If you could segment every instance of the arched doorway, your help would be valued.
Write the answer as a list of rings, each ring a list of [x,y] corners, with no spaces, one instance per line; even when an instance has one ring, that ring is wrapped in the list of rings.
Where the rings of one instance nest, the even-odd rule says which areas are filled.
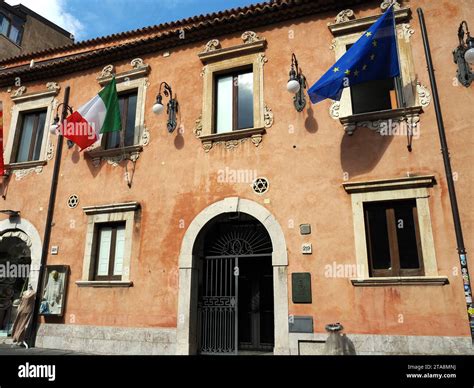
[[[272,352],[274,347],[274,313],[272,256],[273,250],[271,239],[264,226],[252,216],[242,213],[228,213],[216,217],[203,228],[196,242],[199,250],[198,273],[198,303],[197,346],[199,354],[239,354],[250,352]]]
[[[17,232],[7,232],[0,236],[0,336],[6,336],[10,334],[17,314],[17,310],[19,306],[22,292],[27,289],[31,263],[31,253],[29,245],[29,239],[24,233],[16,231]]]
[[[200,327],[198,308],[200,293],[200,267],[204,255],[207,232],[217,218],[224,215],[231,216],[237,214],[251,216],[263,226],[270,237],[272,248],[271,258],[273,289],[274,343],[273,354],[289,354],[288,294],[288,254],[283,230],[273,215],[263,206],[250,200],[235,197],[231,197],[212,204],[200,212],[190,224],[183,238],[179,258],[179,276],[177,330],[176,335],[176,353],[182,355],[199,353]]]

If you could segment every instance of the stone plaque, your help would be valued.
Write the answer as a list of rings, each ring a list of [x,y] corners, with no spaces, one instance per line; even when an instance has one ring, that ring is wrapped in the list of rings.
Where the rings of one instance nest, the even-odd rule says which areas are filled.
[[[311,284],[311,277],[310,273],[292,273],[292,299],[293,303],[312,303]]]
[[[289,320],[289,332],[292,333],[313,333],[313,318],[310,316],[292,316]]]
[[[301,235],[310,235],[311,233],[311,225],[309,224],[301,224],[300,227],[300,231]]]

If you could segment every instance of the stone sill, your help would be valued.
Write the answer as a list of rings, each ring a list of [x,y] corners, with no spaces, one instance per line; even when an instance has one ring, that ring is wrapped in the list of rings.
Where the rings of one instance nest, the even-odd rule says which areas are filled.
[[[75,282],[78,287],[83,287],[104,288],[128,288],[133,286],[133,282],[131,281],[77,281]]]
[[[47,165],[47,161],[45,160],[40,160],[38,161],[32,161],[16,163],[6,164],[4,169],[12,171],[28,169],[37,167],[41,167]]]
[[[411,277],[378,277],[362,279],[351,279],[352,285],[356,287],[368,287],[391,286],[443,286],[449,284],[449,279],[445,276],[415,276]]]
[[[84,152],[86,155],[93,159],[99,158],[110,157],[120,156],[126,154],[139,153],[143,151],[143,146],[139,145],[135,145],[133,146],[129,146],[120,148],[110,149],[105,150],[101,148],[99,148]]]
[[[350,135],[354,134],[355,129],[359,127],[363,127],[369,122],[374,122],[383,120],[398,119],[406,119],[406,117],[416,116],[423,112],[423,107],[419,106],[412,106],[414,107],[401,108],[379,111],[356,114],[344,117],[339,118],[340,123],[344,126],[346,132]]]
[[[238,139],[250,137],[254,135],[263,135],[265,132],[265,128],[261,127],[262,128],[255,128],[239,130],[234,131],[230,132],[206,135],[202,135],[198,138],[203,142],[207,142],[211,141],[213,142],[233,140],[238,140]]]

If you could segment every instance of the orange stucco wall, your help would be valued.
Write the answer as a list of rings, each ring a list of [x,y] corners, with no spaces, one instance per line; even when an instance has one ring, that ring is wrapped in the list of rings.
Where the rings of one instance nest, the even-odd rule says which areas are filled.
[[[264,102],[273,110],[275,121],[258,148],[248,141],[232,151],[217,145],[207,154],[193,134],[193,127],[202,107],[202,64],[197,55],[207,42],[174,49],[169,57],[163,57],[160,52],[142,57],[151,67],[146,103],[145,123],[151,135],[151,140],[136,164],[132,188],[128,188],[125,179],[125,164],[115,167],[103,162],[98,169],[76,149],[64,150],[51,244],[59,246],[59,255],[48,257],[48,264],[68,264],[71,270],[64,323],[141,327],[177,327],[178,257],[184,231],[198,213],[211,204],[228,196],[238,196],[262,203],[276,218],[284,230],[289,258],[289,274],[303,271],[312,273],[313,304],[294,305],[289,294],[289,314],[314,316],[316,332],[323,332],[326,323],[341,322],[348,333],[412,335],[469,336],[469,331],[461,276],[453,276],[453,268],[458,266],[452,217],[439,143],[433,103],[421,116],[421,137],[414,141],[413,153],[407,153],[405,136],[383,137],[367,129],[358,129],[352,137],[345,135],[341,124],[329,117],[330,100],[308,108],[302,113],[296,113],[286,89],[291,53],[296,53],[309,83],[313,83],[334,61],[334,52],[329,49],[332,37],[326,25],[335,18],[335,12],[270,26],[255,31],[267,39]],[[449,277],[450,284],[445,286],[419,286],[354,288],[348,279],[325,278],[325,264],[356,264],[351,199],[342,187],[344,172],[354,181],[404,177],[408,172],[415,174],[435,174],[438,183],[430,192],[430,209],[439,274]],[[457,27],[463,18],[474,23],[474,13],[469,0],[455,2],[419,0],[406,2],[414,12],[410,24],[416,33],[411,37],[417,77],[422,84],[429,86],[416,7],[422,6],[425,12],[454,170],[458,176],[456,186],[468,253],[473,251],[474,213],[471,208],[473,185],[473,120],[474,89],[453,85],[456,69],[451,52],[457,45]],[[128,289],[79,288],[74,281],[81,279],[87,218],[80,207],[138,200],[142,204],[141,221],[136,225],[130,274],[135,286]],[[9,180],[6,200],[0,199],[1,208],[18,209],[43,235],[53,163],[49,162],[40,175],[32,174],[19,181]],[[70,105],[77,108],[101,89],[96,80],[101,68],[26,85],[29,92],[44,88],[45,82],[56,81],[62,86],[59,102],[67,85],[71,87]],[[171,83],[180,103],[179,122],[185,133],[169,135],[166,130],[166,118],[153,116],[152,108],[160,81]],[[227,168],[257,170],[258,175],[269,178],[272,189],[263,197],[256,196],[248,185],[218,183],[218,170]],[[5,88],[0,90],[5,112],[5,139],[9,136],[12,102]],[[377,3],[355,9],[357,18],[380,12]],[[220,38],[223,47],[241,43],[240,34]],[[72,210],[67,207],[67,199],[72,193],[80,196],[80,206]],[[313,243],[313,254],[305,257],[299,252],[304,241]],[[300,236],[298,226],[310,222],[313,231],[311,236]],[[117,72],[129,70],[130,60],[115,64]],[[471,256],[471,267],[474,272],[474,261]],[[289,40],[290,29],[295,38]],[[183,219],[185,228],[179,228]]]

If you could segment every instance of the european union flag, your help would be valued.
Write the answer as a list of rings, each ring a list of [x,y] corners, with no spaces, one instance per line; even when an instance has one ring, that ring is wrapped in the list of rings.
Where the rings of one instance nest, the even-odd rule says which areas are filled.
[[[375,80],[380,80],[397,77],[400,73],[396,40],[393,7],[392,5],[357,42],[307,91],[313,104],[315,104],[327,98],[339,101],[344,88],[353,85]]]

